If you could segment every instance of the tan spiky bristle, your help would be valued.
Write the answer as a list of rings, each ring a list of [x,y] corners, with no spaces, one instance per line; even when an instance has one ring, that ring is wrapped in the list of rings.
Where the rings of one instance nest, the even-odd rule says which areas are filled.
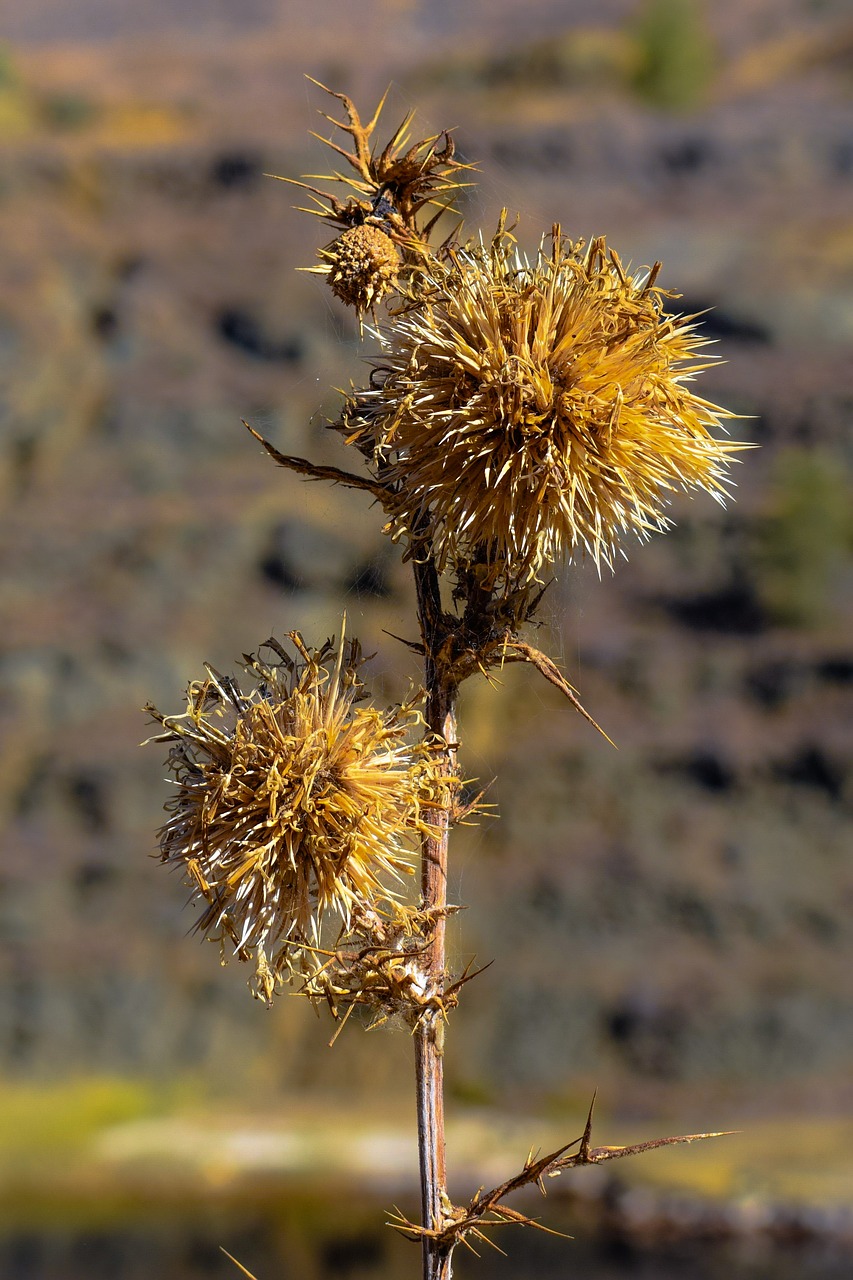
[[[456,158],[454,140],[447,130],[411,142],[414,113],[408,112],[383,147],[374,143],[374,134],[388,94],[384,95],[372,117],[364,122],[351,98],[306,77],[343,106],[344,120],[320,111],[321,116],[344,135],[344,146],[334,139],[312,134],[348,166],[301,181],[270,174],[307,192],[311,204],[301,210],[331,223],[345,234],[320,253],[327,261],[324,266],[303,269],[325,273],[338,296],[363,314],[394,286],[398,271],[417,272],[424,258],[431,256],[430,235],[443,214],[452,211],[456,195],[469,184],[460,178],[475,167]],[[331,184],[332,191],[313,183]]]
[[[377,200],[399,217],[409,233],[418,230],[417,217],[425,207],[438,203],[440,208],[448,207],[459,190],[467,184],[459,180],[459,173],[471,170],[474,166],[456,159],[453,139],[446,130],[414,142],[410,141],[414,112],[408,113],[383,147],[373,145],[373,136],[388,95],[387,90],[369,121],[364,122],[352,100],[345,94],[334,91],[308,77],[315,84],[344,107],[346,120],[338,120],[324,112],[320,112],[324,119],[348,136],[352,150],[332,140],[313,134],[351,167],[352,175],[336,171],[319,179],[343,185],[355,194],[349,199],[375,215]],[[335,197],[319,191],[309,184],[301,183],[317,200],[319,215],[344,225],[352,222],[353,204],[344,205]]]
[[[172,717],[147,708],[164,729],[152,741],[171,743],[168,765],[179,790],[167,806],[170,817],[159,834],[162,861],[180,866],[204,908],[197,927],[256,966],[256,991],[269,1001],[278,983],[298,966],[300,947],[317,945],[323,918],[330,913],[340,927],[365,910],[393,916],[400,878],[412,872],[417,832],[423,828],[421,806],[428,798],[433,761],[427,748],[407,741],[421,717],[413,706],[382,711],[359,704],[361,654],[355,641],[309,651],[296,632],[289,634],[296,658],[270,640],[271,661],[251,657],[244,667],[253,685],[245,695],[235,681],[208,668],[209,678],[189,685],[186,713]]]
[[[386,345],[369,387],[353,396],[340,423],[348,441],[372,456],[388,492],[389,533],[408,538],[428,525],[441,568],[473,560],[486,564],[494,580],[521,582],[538,577],[549,565],[584,552],[611,566],[622,536],[631,532],[643,538],[669,525],[666,510],[672,490],[698,487],[723,500],[731,454],[744,446],[718,440],[712,432],[733,415],[693,394],[685,384],[710,361],[694,359],[703,342],[691,317],[669,316],[655,281],[659,267],[631,276],[601,238],[587,246],[564,241],[557,227],[532,264],[519,253],[502,223],[491,245],[471,244],[452,254],[446,267],[435,263],[417,304],[403,310],[386,328]]]

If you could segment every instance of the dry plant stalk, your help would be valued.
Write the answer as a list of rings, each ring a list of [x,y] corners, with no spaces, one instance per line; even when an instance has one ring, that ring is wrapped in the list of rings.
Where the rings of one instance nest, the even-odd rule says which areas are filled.
[[[229,953],[254,964],[254,992],[268,1003],[287,984],[333,1016],[338,1034],[355,1007],[364,1008],[373,1027],[394,1018],[410,1027],[415,1049],[422,1211],[419,1224],[398,1215],[393,1225],[422,1244],[423,1280],[450,1280],[453,1251],[505,1223],[541,1226],[505,1203],[510,1193],[568,1170],[718,1134],[683,1135],[624,1147],[592,1147],[592,1107],[583,1135],[542,1159],[528,1158],[517,1175],[457,1206],[449,1197],[445,1164],[443,1070],[445,1026],[472,971],[451,975],[445,953],[448,833],[472,809],[459,801],[456,708],[460,683],[509,662],[527,662],[598,729],[556,663],[521,635],[540,605],[545,574],[581,555],[612,567],[625,537],[666,530],[672,490],[700,488],[723,502],[733,453],[745,447],[718,438],[729,413],[699,397],[687,385],[708,362],[694,317],[669,314],[657,264],[632,274],[601,236],[588,244],[567,240],[555,225],[531,261],[520,250],[504,216],[489,239],[435,234],[468,173],[448,132],[412,142],[409,114],[381,150],[372,141],[384,101],[366,124],[348,96],[320,87],[341,105],[344,119],[320,114],[344,135],[345,145],[322,139],[349,168],[315,180],[336,186],[337,193],[304,181],[314,214],[337,230],[313,268],[362,323],[368,314],[380,350],[364,386],[353,390],[332,428],[360,458],[360,470],[345,470],[282,453],[246,424],[276,463],[303,476],[367,491],[386,511],[385,533],[402,544],[415,581],[420,641],[404,643],[423,661],[422,692],[403,706],[380,710],[364,704],[359,644],[341,639],[312,650],[292,631],[289,650],[273,639],[264,643],[269,657],[244,656],[250,691],[209,668],[206,680],[190,684],[186,712],[168,717],[152,708],[177,786],[161,836],[162,861],[180,865],[204,909],[197,926]],[[420,899],[407,901],[404,882],[420,861]]]

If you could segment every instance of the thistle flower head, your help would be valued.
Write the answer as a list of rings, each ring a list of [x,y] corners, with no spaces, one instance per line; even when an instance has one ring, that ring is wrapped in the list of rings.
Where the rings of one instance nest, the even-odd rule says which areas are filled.
[[[408,113],[383,148],[374,146],[373,136],[388,93],[382,98],[371,120],[363,122],[351,98],[312,81],[342,104],[347,118],[341,121],[321,111],[322,117],[349,137],[351,150],[329,138],[317,138],[347,162],[348,170],[310,176],[337,189],[337,194],[305,180],[293,183],[310,194],[314,206],[302,209],[334,225],[343,233],[318,253],[322,264],[302,269],[325,277],[336,296],[356,309],[359,319],[397,285],[399,274],[417,272],[430,255],[429,236],[439,217],[453,206],[454,197],[463,186],[459,174],[472,167],[456,159],[453,139],[446,131],[411,142],[414,113]]]
[[[427,749],[407,745],[408,732],[420,717],[412,706],[383,711],[358,704],[362,688],[358,673],[362,661],[357,641],[311,651],[295,631],[289,636],[296,658],[273,640],[266,642],[272,660],[247,657],[245,669],[253,687],[245,694],[236,681],[208,669],[208,678],[189,685],[186,713],[172,717],[147,708],[165,730],[152,740],[172,744],[168,764],[178,788],[159,838],[163,862],[179,865],[205,909],[196,927],[223,943],[230,941],[241,959],[254,959],[258,991],[269,1000],[278,981],[298,964],[300,947],[316,945],[327,914],[347,928],[354,912],[393,916],[400,877],[412,871],[411,837],[422,827],[421,804],[429,794],[432,763]]]
[[[532,263],[519,253],[502,223],[491,245],[473,244],[449,254],[446,265],[436,262],[417,300],[386,326],[386,347],[368,388],[354,394],[341,423],[348,440],[370,456],[387,489],[388,532],[414,541],[427,528],[441,567],[483,564],[491,582],[529,583],[551,564],[582,552],[611,565],[622,535],[632,532],[642,538],[669,525],[665,509],[673,490],[698,487],[723,500],[730,454],[742,446],[719,441],[711,432],[732,415],[698,397],[685,385],[705,364],[694,357],[704,344],[691,317],[674,317],[664,312],[664,293],[654,285],[659,267],[630,276],[602,238],[587,246],[564,241],[557,227]]]

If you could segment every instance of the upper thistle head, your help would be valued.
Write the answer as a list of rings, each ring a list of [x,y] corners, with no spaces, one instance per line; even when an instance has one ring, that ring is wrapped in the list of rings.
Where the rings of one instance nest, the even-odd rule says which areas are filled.
[[[705,344],[692,317],[674,316],[665,311],[666,294],[655,284],[659,266],[631,275],[602,238],[587,245],[566,242],[557,227],[531,263],[501,226],[491,244],[468,244],[436,264],[414,303],[385,326],[385,350],[368,388],[353,395],[342,420],[349,440],[371,455],[388,491],[389,532],[415,540],[427,529],[442,567],[478,561],[496,581],[522,583],[580,552],[611,565],[624,534],[645,536],[668,525],[667,507],[673,490],[699,487],[722,501],[732,452],[743,447],[717,438],[723,421],[733,415],[695,395],[687,384],[709,361],[696,355]]]

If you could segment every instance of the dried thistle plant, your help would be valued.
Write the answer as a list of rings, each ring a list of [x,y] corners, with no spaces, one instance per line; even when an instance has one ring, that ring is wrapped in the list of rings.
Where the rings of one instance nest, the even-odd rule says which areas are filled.
[[[449,1280],[454,1250],[503,1223],[541,1226],[504,1202],[514,1191],[570,1169],[715,1135],[682,1135],[633,1146],[592,1147],[592,1108],[582,1136],[460,1205],[448,1193],[444,1145],[443,1061],[445,1024],[472,972],[450,973],[446,950],[448,832],[474,806],[460,803],[456,716],[458,688],[465,679],[509,662],[526,662],[597,727],[557,665],[524,636],[543,596],[542,575],[581,556],[612,566],[625,538],[666,530],[672,491],[700,489],[723,501],[732,454],[743,447],[717,435],[729,413],[697,396],[687,385],[708,363],[695,317],[668,314],[659,266],[631,273],[601,238],[573,244],[555,226],[531,262],[519,250],[503,218],[492,240],[451,238],[432,245],[431,233],[464,183],[448,132],[410,142],[410,114],[381,149],[372,146],[382,104],[366,125],[347,95],[333,93],[347,115],[341,122],[322,114],[347,136],[348,146],[322,139],[352,170],[325,176],[344,196],[301,182],[314,199],[312,212],[339,232],[313,268],[360,320],[370,311],[382,350],[365,385],[352,393],[334,427],[363,459],[365,471],[351,471],[284,454],[245,424],[278,464],[302,475],[368,492],[386,511],[385,533],[402,542],[414,577],[420,640],[405,643],[422,661],[423,702],[381,711],[365,706],[356,641],[309,650],[296,631],[289,634],[296,658],[270,640],[271,661],[246,658],[250,692],[214,672],[190,687],[186,713],[168,718],[152,708],[178,789],[161,833],[162,860],[181,867],[204,907],[198,928],[255,965],[255,988],[267,1001],[284,980],[336,1020],[335,1038],[354,1008],[364,1008],[373,1027],[395,1017],[410,1028],[414,1043],[422,1212],[419,1224],[397,1217],[397,1228],[422,1243],[423,1280]],[[419,842],[420,898],[414,903],[402,892]]]

